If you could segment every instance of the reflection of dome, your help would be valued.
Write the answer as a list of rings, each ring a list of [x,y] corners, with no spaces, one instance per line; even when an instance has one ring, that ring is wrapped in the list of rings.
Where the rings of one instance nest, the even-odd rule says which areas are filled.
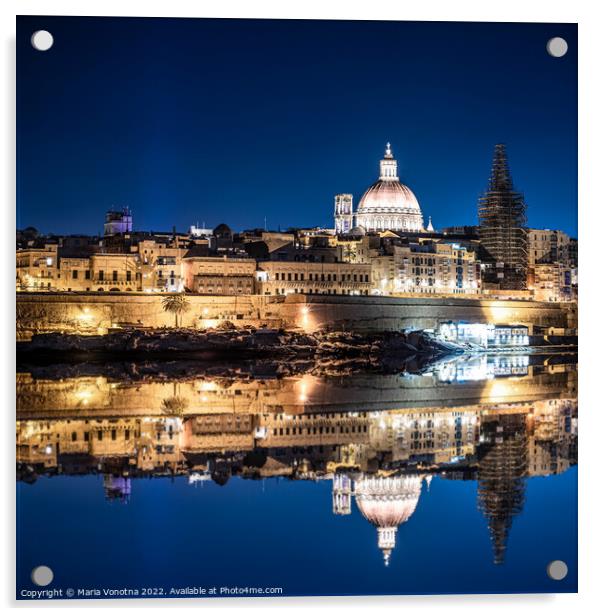
[[[420,496],[422,481],[420,475],[407,475],[396,477],[365,477],[355,482],[355,500],[358,508],[365,518],[378,528],[378,546],[383,552],[385,565],[388,565],[391,552],[395,545],[395,538],[397,527],[407,521],[414,512]]]
[[[397,162],[394,158],[388,143],[385,155],[380,164],[380,177],[364,194],[360,200],[356,216],[356,224],[370,231],[394,230],[419,231],[423,229],[423,220],[419,203],[410,188],[400,182],[397,173]]]

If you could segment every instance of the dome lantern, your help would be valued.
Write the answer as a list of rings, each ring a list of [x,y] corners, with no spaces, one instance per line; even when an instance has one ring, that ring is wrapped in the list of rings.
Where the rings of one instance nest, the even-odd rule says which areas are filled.
[[[387,143],[384,158],[380,162],[380,181],[399,181],[397,173],[397,162],[394,158],[392,152],[390,143]]]

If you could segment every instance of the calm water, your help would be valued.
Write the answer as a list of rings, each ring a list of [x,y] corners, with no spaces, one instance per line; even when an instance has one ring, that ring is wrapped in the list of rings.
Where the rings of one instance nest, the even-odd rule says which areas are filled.
[[[18,557],[17,594],[35,588],[30,579],[32,568],[45,563],[56,573],[50,589],[154,589],[165,594],[184,587],[223,588],[281,588],[283,595],[524,592],[575,592],[577,587],[577,417],[575,368],[554,362],[534,367],[531,360],[449,361],[431,371],[410,375],[321,375],[304,373],[281,378],[195,376],[182,379],[163,373],[133,378],[89,367],[82,376],[21,371],[17,380],[18,414],[17,431]],[[568,563],[569,575],[562,581],[549,580],[546,565],[557,558]]]

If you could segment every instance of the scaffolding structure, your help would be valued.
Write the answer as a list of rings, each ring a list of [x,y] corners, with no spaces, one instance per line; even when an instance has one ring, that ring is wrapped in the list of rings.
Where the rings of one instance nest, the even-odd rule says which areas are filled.
[[[488,189],[479,199],[478,208],[481,259],[484,265],[482,276],[483,282],[497,285],[500,289],[521,290],[527,289],[528,247],[528,233],[526,227],[526,207],[523,195],[514,189],[510,173],[504,144],[497,144],[495,148],[492,169]]]

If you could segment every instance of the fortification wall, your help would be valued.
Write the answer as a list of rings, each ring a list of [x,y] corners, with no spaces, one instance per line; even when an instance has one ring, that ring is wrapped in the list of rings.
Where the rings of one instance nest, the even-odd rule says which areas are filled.
[[[451,321],[463,321],[471,323],[518,324],[528,325],[531,334],[534,327],[576,328],[576,313],[569,304],[536,302],[523,300],[502,300],[484,299],[393,297],[314,296],[290,295],[279,307],[279,313],[285,322],[292,323],[309,331],[323,329],[365,331],[379,331],[413,329],[436,329],[440,323]]]
[[[503,324],[523,324],[532,327],[577,328],[576,305],[514,300],[398,297],[310,295],[269,296],[248,295],[238,296],[213,296],[187,295],[189,309],[178,318],[180,326],[202,328],[213,327],[226,320],[239,325],[278,327],[298,327],[310,332],[321,329],[367,331],[379,331],[436,328],[441,322],[452,321]],[[164,296],[140,293],[17,293],[17,339],[26,341],[35,333],[55,332],[101,334],[113,326],[125,325],[148,328],[174,327],[175,315],[164,310],[162,304]]]
[[[175,327],[175,315],[163,309],[162,302],[165,296],[141,293],[17,293],[17,340],[26,340],[36,333],[61,332],[65,333],[104,334],[113,326],[128,326],[146,328]],[[201,328],[213,327],[226,320],[241,325],[283,327],[275,298],[253,295],[231,296],[215,296],[187,295],[188,310],[177,317],[179,326]]]

